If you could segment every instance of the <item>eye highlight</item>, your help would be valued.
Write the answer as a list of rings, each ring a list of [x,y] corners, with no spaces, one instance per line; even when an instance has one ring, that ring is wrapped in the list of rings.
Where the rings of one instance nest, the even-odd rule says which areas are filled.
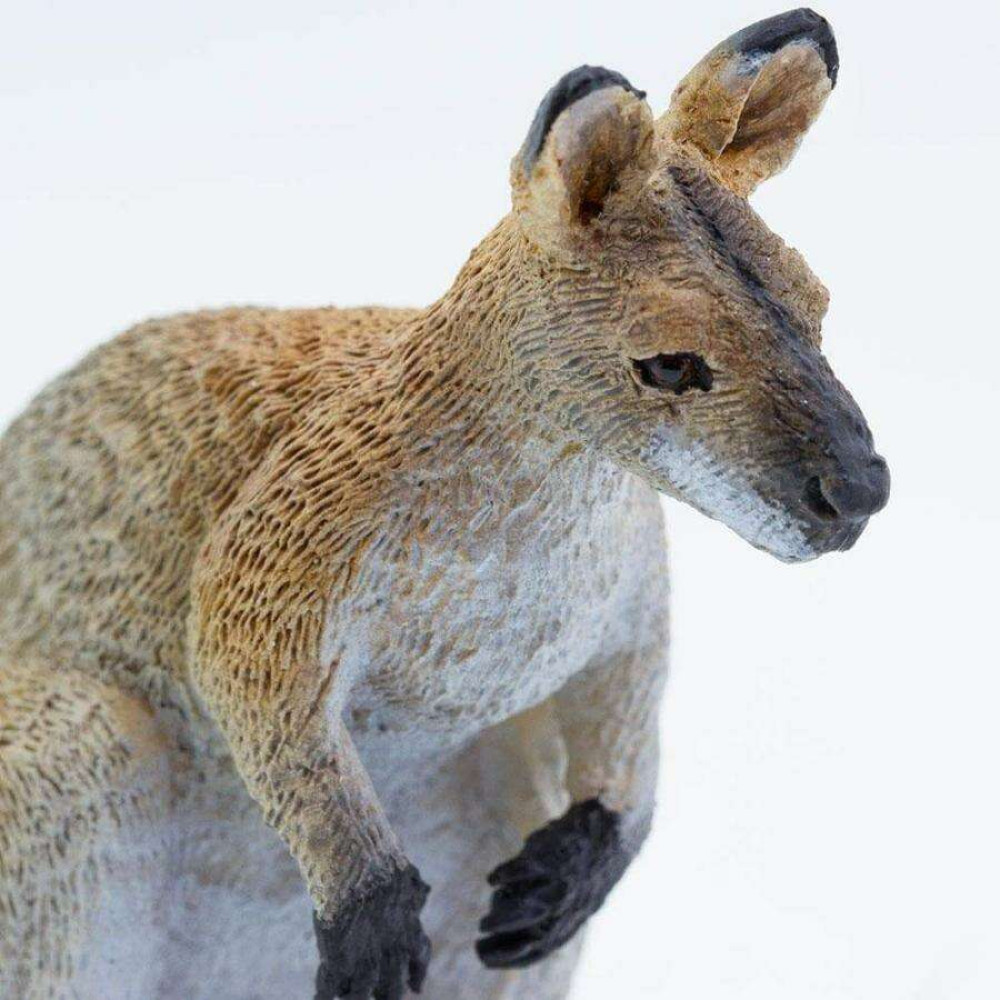
[[[661,391],[670,391],[678,395],[696,388],[706,393],[713,386],[713,374],[711,369],[700,355],[688,352],[669,354],[659,354],[653,357],[644,359],[633,359],[633,368],[642,384]]]

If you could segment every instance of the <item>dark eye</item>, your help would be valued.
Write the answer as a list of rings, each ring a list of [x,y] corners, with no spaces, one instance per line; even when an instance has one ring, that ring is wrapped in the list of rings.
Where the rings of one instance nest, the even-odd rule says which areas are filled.
[[[639,378],[644,385],[657,389],[671,391],[678,395],[691,389],[710,390],[713,383],[713,373],[703,358],[696,354],[687,352],[670,354],[660,354],[650,358],[633,360],[633,366]]]

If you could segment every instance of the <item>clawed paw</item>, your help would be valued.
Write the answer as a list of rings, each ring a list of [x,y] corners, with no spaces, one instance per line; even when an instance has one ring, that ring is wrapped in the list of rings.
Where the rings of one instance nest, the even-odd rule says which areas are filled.
[[[569,941],[601,904],[627,867],[631,857],[621,844],[620,817],[595,799],[576,804],[563,816],[529,836],[520,855],[494,869],[488,882],[495,887],[489,913],[479,924],[484,935],[475,947],[483,964],[491,968],[517,968],[533,964]]]
[[[406,990],[420,992],[430,959],[430,943],[420,924],[420,912],[429,891],[413,866],[406,866],[375,882],[362,893],[347,902],[331,920],[314,919],[321,960],[316,982],[316,1000],[401,1000]]]

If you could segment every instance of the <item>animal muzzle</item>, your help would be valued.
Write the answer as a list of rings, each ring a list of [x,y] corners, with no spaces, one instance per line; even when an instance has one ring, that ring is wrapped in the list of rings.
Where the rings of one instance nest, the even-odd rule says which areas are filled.
[[[857,540],[871,516],[885,507],[890,493],[890,476],[885,459],[868,449],[847,459],[834,455],[826,459],[807,480],[802,494],[802,507],[811,526],[810,542],[817,554],[834,550],[847,550]]]
[[[782,359],[787,373],[780,384],[781,393],[771,395],[781,402],[775,410],[783,427],[794,428],[788,451],[798,454],[786,468],[781,485],[784,502],[793,508],[813,556],[849,548],[858,540],[870,517],[886,506],[891,488],[887,462],[875,451],[872,433],[858,404],[838,380],[820,351],[799,346],[799,352],[786,352]]]

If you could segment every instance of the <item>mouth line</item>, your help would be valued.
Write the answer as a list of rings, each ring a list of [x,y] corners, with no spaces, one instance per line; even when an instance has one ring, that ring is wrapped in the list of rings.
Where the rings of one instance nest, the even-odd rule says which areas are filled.
[[[858,540],[869,522],[867,517],[859,520],[843,521],[830,531],[830,522],[815,523],[814,529],[808,533],[808,543],[813,549],[817,556],[832,552],[850,550]]]
[[[842,537],[837,546],[838,551],[847,551],[856,543],[867,525],[868,519],[866,518],[862,520],[853,522],[846,527]]]

